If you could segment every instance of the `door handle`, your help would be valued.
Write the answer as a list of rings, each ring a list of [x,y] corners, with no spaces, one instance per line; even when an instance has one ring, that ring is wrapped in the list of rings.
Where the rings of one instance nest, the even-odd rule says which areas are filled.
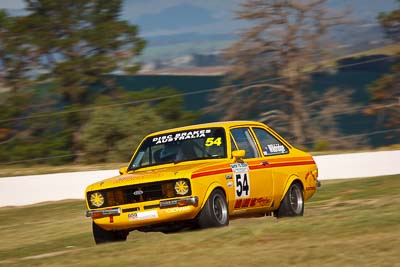
[[[264,166],[270,164],[266,161],[262,162],[260,164]]]

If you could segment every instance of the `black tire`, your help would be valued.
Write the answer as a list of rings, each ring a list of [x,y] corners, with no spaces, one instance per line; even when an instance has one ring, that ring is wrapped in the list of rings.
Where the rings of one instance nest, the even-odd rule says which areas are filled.
[[[97,225],[93,222],[92,223],[93,236],[96,244],[100,244],[112,242],[117,242],[126,241],[129,232],[123,231],[108,231],[103,229]]]
[[[222,190],[216,188],[211,194],[203,208],[200,213],[198,217],[197,223],[200,228],[216,227],[227,226],[229,223],[229,219],[228,208],[226,200],[225,195]]]
[[[302,186],[299,183],[296,182],[292,183],[280,204],[280,205],[279,209],[275,212],[275,216],[279,218],[284,217],[303,216],[304,210],[304,199]]]

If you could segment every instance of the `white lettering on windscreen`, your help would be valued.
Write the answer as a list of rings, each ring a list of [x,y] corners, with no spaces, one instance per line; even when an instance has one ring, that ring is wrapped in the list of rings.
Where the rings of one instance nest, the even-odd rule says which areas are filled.
[[[206,137],[206,135],[211,133],[211,129],[204,129],[202,130],[198,130],[183,132],[156,137],[153,138],[152,141],[157,144],[172,142],[180,140],[193,139],[202,138]]]

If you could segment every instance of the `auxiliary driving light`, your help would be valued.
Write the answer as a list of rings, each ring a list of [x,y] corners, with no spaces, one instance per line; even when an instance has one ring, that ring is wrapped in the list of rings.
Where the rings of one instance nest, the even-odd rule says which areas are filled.
[[[176,182],[174,188],[177,195],[186,195],[189,191],[189,186],[187,181],[185,180],[179,180],[177,181]]]
[[[92,205],[98,208],[102,206],[104,203],[104,197],[102,193],[98,192],[95,192],[90,195],[90,201]]]

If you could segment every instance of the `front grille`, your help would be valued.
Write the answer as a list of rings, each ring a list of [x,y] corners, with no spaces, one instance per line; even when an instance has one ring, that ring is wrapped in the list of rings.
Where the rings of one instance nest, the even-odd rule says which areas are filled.
[[[138,203],[156,200],[166,199],[171,198],[191,195],[190,183],[188,179],[178,179],[174,180],[170,180],[166,181],[143,184],[121,187],[97,191],[103,195],[104,199],[104,204],[100,207],[94,207],[90,201],[90,197],[93,192],[88,192],[87,197],[90,208],[100,208],[116,206],[127,204]],[[184,195],[177,195],[174,189],[175,182],[179,180],[185,180],[189,186],[189,191]]]

